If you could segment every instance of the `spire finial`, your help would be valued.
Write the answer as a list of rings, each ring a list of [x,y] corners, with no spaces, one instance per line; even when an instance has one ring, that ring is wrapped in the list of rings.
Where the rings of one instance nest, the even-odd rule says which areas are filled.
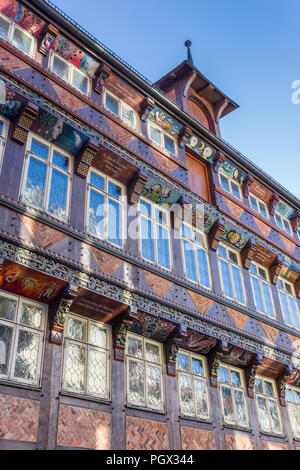
[[[187,50],[187,56],[188,62],[192,65],[194,65],[191,52],[190,48],[191,44],[192,44],[190,40],[186,40],[185,43],[184,43],[187,48],[188,52]]]

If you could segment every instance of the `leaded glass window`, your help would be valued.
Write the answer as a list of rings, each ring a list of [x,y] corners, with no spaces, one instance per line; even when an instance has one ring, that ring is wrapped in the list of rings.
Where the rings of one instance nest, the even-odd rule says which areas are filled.
[[[140,198],[139,206],[140,216],[140,246],[141,256],[149,261],[157,264],[168,270],[172,269],[171,268],[170,241],[170,215],[168,211],[156,205],[145,199]]]
[[[256,308],[258,311],[274,318],[275,317],[275,313],[272,295],[271,288],[269,281],[269,277],[268,273],[266,269],[252,262],[250,266],[250,274],[251,282]]]
[[[106,240],[120,247],[124,244],[124,209],[125,198],[123,186],[101,173],[91,169],[89,173],[88,182],[88,203],[87,220],[86,224],[88,232],[98,238]]]
[[[258,414],[261,430],[264,432],[268,432],[276,434],[282,434],[282,427],[279,410],[275,381],[271,379],[260,376],[256,376],[255,381],[255,397]]]
[[[9,42],[14,46],[24,53],[30,56],[33,56],[35,47],[35,38],[27,31],[23,28],[18,25],[12,20],[8,18],[2,14],[0,14],[0,37],[7,40]]]
[[[174,156],[176,155],[177,151],[176,142],[174,138],[174,137],[169,134],[162,128],[156,125],[149,121],[148,124],[148,135],[150,139],[165,150],[170,154]]]
[[[208,377],[206,358],[201,356],[192,354],[186,351],[179,350],[177,357],[177,381],[179,401],[180,413],[182,416],[193,417],[208,420],[210,417],[210,408],[207,381],[207,375]]]
[[[132,108],[126,103],[109,92],[105,89],[104,98],[104,104],[105,108],[118,117],[123,121],[130,126],[134,128],[136,127],[136,114],[133,108]]]
[[[40,385],[42,357],[46,319],[47,307],[41,304],[25,299],[5,293],[4,291],[0,291],[0,379],[8,380],[37,386]]]
[[[45,211],[51,215],[63,221],[67,221],[69,212],[70,189],[71,181],[71,160],[67,154],[58,148],[45,141],[39,139],[29,134],[23,179],[23,188],[21,194],[21,199],[24,203]]]
[[[246,428],[250,426],[248,411],[246,401],[244,377],[244,371],[225,364],[220,364],[218,371],[218,380],[221,399],[224,423],[231,425],[237,425]]]
[[[283,278],[279,278],[277,282],[278,291],[282,310],[284,319],[286,324],[290,325],[300,330],[300,323],[299,310],[294,292],[294,287],[292,283]]]
[[[87,95],[90,93],[90,78],[77,67],[60,56],[52,51],[51,52],[49,62],[49,67],[52,72],[71,85],[81,92]]]
[[[66,320],[64,331],[64,359],[62,389],[66,391],[87,396],[97,397],[106,400],[110,400],[110,355],[111,333],[110,327],[104,324],[71,314],[69,314]]]
[[[294,435],[296,438],[300,439],[300,388],[288,385],[286,387],[286,400],[289,417],[292,427]]]
[[[182,246],[184,257],[185,274],[188,279],[198,283],[205,287],[210,288],[211,284],[210,276],[206,240],[206,235],[196,230],[188,224],[183,223],[181,228]]]
[[[240,185],[239,181],[233,179],[226,175],[221,171],[219,171],[219,179],[221,187],[227,192],[231,194],[235,197],[240,200],[242,200]]]
[[[164,411],[165,407],[164,400],[164,391],[162,369],[162,346],[161,344],[140,336],[128,334],[126,340],[127,396],[127,404],[159,411]]]
[[[243,281],[242,276],[242,271],[240,267],[240,263],[239,254],[235,251],[225,245],[219,244],[217,253],[218,253],[219,266],[221,275],[222,286],[223,292],[225,296],[234,300],[242,304],[245,304],[245,294]]]

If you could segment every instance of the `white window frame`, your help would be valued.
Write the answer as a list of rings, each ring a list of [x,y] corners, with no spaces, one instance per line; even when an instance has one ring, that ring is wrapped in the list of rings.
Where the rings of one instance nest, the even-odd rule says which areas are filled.
[[[22,182],[20,187],[19,200],[25,204],[38,210],[48,214],[52,217],[62,221],[68,223],[70,216],[71,196],[71,192],[73,177],[73,157],[65,151],[46,140],[30,132],[27,139],[24,164],[23,167]],[[33,205],[23,200],[23,195],[26,188],[29,166],[31,155],[36,159],[47,165],[47,170],[46,181],[44,191],[45,196],[43,199],[42,207]],[[67,197],[66,204],[66,214],[65,218],[61,218],[50,212],[48,208],[50,193],[53,167],[54,168],[67,175],[68,179]],[[48,147],[49,151],[47,160],[31,152],[31,145],[33,139]],[[69,169],[65,170],[53,163],[53,152],[56,151],[61,155],[67,158],[69,163]]]
[[[208,250],[207,235],[203,232],[197,229],[190,224],[185,222],[182,222],[180,233],[181,243],[181,253],[183,261],[184,271],[185,276],[189,281],[200,285],[207,289],[211,290],[212,288],[211,268],[209,254]],[[192,244],[194,249],[193,250],[193,254],[195,262],[197,278],[197,282],[187,276],[186,261],[185,257],[184,244],[184,240],[186,240]],[[207,264],[208,270],[209,283],[209,287],[201,284],[200,279],[198,258],[196,254],[196,247],[198,246],[203,249],[206,253]],[[193,238],[194,238],[196,233],[200,234],[203,239],[203,245],[194,241],[183,235],[183,230],[182,232],[183,225],[185,225],[192,230]]]
[[[10,18],[9,18],[5,15],[1,13],[0,12],[0,16],[4,18],[8,23],[10,23],[8,30],[7,37],[5,38],[0,38],[5,40],[12,45],[17,48],[12,42],[14,34],[15,29],[20,30],[26,35],[31,38],[31,49],[29,54],[28,54],[24,51],[20,49],[19,49],[23,54],[27,55],[32,58],[35,56],[36,48],[36,38],[26,30],[23,28]]]
[[[269,216],[267,204],[259,198],[252,193],[249,193],[249,204],[252,210],[259,214],[262,217],[267,220],[269,220]],[[252,198],[256,201],[257,207],[258,210],[257,210],[253,207],[251,202],[251,198]],[[265,209],[266,215],[263,214],[261,210],[261,206],[259,205],[263,205]]]
[[[262,380],[263,389],[263,393],[257,392],[254,384],[254,390],[255,400],[258,418],[259,425],[262,432],[270,433],[278,435],[283,435],[283,428],[281,415],[276,384],[274,379],[273,379],[259,375],[256,375],[256,379]],[[267,413],[271,426],[271,430],[264,430],[260,421],[259,413],[259,409],[257,401],[258,396],[264,397],[266,401],[267,405]],[[280,426],[280,432],[272,430],[272,421],[270,418],[270,412],[268,400],[270,399],[276,403]],[[265,387],[265,382],[271,383],[275,395],[267,395]]]
[[[166,412],[165,387],[165,369],[163,365],[164,363],[163,345],[158,342],[142,336],[131,333],[128,333],[126,337],[126,357],[125,361],[126,371],[126,401],[127,405],[139,408],[146,408],[153,411],[162,412]],[[144,404],[136,403],[129,401],[129,361],[131,361],[143,364],[144,372]],[[146,368],[147,364],[155,366],[161,369],[161,388],[162,408],[155,408],[148,406],[147,399],[147,389],[146,391],[147,381]],[[128,355],[128,337],[130,337],[142,341],[142,358],[138,358],[134,356]],[[153,344],[159,348],[159,352],[160,362],[154,362],[145,359],[145,343]]]
[[[151,217],[143,213],[140,208],[140,203],[138,206],[137,217],[138,215],[139,247],[139,256],[144,259],[151,264],[155,264],[166,270],[170,272],[172,271],[173,263],[173,258],[171,238],[171,227],[170,212],[162,207],[143,197],[139,199],[144,201],[151,206]],[[156,235],[156,226],[159,225],[166,229],[168,232],[168,243],[169,253],[170,269],[160,265],[158,261],[157,238],[155,234],[153,241],[154,243],[154,254],[155,260],[153,261],[147,258],[143,257],[142,250],[142,231],[141,220],[142,216],[148,220],[150,220],[154,227],[154,232]],[[166,223],[164,225],[155,218],[155,209],[162,211],[165,215],[166,219]]]
[[[151,119],[147,119],[147,131],[149,139],[156,145],[165,151],[169,156],[173,157],[177,157],[178,153],[178,149],[177,140],[175,137],[158,125],[154,123]],[[160,144],[155,141],[151,138],[150,129],[151,125],[154,129],[157,129],[161,134],[161,142]],[[168,150],[166,148],[164,142],[164,136],[166,136],[174,141],[174,154]]]
[[[4,123],[3,124],[2,133],[0,136],[0,172],[1,174],[4,158],[5,150],[7,141],[9,125],[9,120],[0,115],[0,122]]]
[[[298,430],[297,430],[295,425],[294,418],[291,418],[291,413],[290,408],[295,407],[297,411],[299,422],[300,423],[300,403],[297,403],[296,399],[295,398],[295,393],[296,391],[299,395],[300,393],[300,388],[291,385],[287,385],[286,388],[286,403],[288,411],[289,418],[293,432],[295,438],[300,439],[300,424]],[[289,400],[288,394],[287,393],[288,389],[289,389],[293,397],[293,401]]]
[[[106,89],[104,89],[103,104],[104,108],[113,115],[118,117],[126,124],[134,129],[136,129],[137,128],[137,124],[136,111],[130,106],[111,92]],[[111,95],[118,103],[118,113],[117,115],[107,108],[106,103],[106,97],[107,95]],[[122,109],[123,107],[133,111],[134,121],[134,123],[132,124],[122,118]]]
[[[264,271],[266,275],[266,279],[263,279],[257,274],[252,273],[249,269],[249,272],[250,278],[255,277],[259,282],[262,297],[265,311],[263,311],[259,310],[257,304],[256,306],[256,301],[253,283],[251,278],[251,285],[255,304],[256,308],[257,311],[271,318],[276,319],[276,311],[273,296],[269,273],[268,269],[263,266],[262,266],[255,262],[251,261],[251,263],[255,266],[257,271],[260,269]],[[268,285],[270,292],[271,301],[272,303],[274,316],[273,316],[268,313],[267,314],[266,302],[264,292],[262,288],[262,282],[264,282]]]
[[[62,381],[61,387],[63,391],[76,394],[77,395],[98,398],[99,400],[110,401],[111,399],[111,372],[112,362],[111,358],[112,336],[111,326],[98,321],[72,313],[69,313],[66,318],[64,329],[63,354],[62,369],[61,379]],[[66,362],[67,362],[66,344],[75,344],[76,346],[80,346],[86,351],[84,369],[84,389],[81,393],[78,389],[74,389],[65,385]],[[89,355],[90,350],[95,350],[103,352],[106,356],[106,393],[105,395],[89,392],[88,387]],[[69,337],[68,336],[68,324],[71,318],[85,323],[86,327],[86,338],[83,340],[79,340]],[[98,346],[90,342],[90,325],[98,326],[106,330],[106,336],[107,342],[106,347]]]
[[[291,237],[293,237],[293,232],[290,220],[275,210],[277,209],[275,208],[274,216],[274,220],[276,225],[279,229],[283,231]],[[278,223],[277,217],[278,218],[281,220],[282,228]],[[290,230],[290,232],[286,229],[286,225],[284,224],[287,224]]]
[[[16,301],[16,315],[14,320],[4,319],[0,318],[0,324],[13,328],[11,343],[11,346],[8,361],[8,369],[7,374],[0,374],[0,380],[3,381],[18,383],[40,387],[41,383],[43,365],[45,340],[47,320],[48,306],[44,304],[19,296],[8,293],[4,290],[0,290],[0,296],[12,300]],[[18,342],[18,339],[20,330],[33,332],[39,336],[39,345],[38,356],[36,366],[36,379],[35,381],[23,378],[15,377],[14,372]],[[20,317],[22,310],[22,304],[30,305],[41,308],[42,312],[41,324],[40,328],[25,325],[20,322]]]
[[[300,315],[297,297],[296,297],[293,283],[284,278],[279,276],[277,283],[277,287],[278,291],[280,304],[284,322],[289,325],[296,329],[300,329],[296,326],[294,324],[294,320],[290,306],[288,301],[287,300],[289,311],[290,317],[292,321],[291,323],[287,323],[286,319],[285,318],[284,310],[280,294],[280,291],[284,293],[286,296],[290,296],[294,299],[297,311],[299,324],[300,322]],[[290,292],[285,288],[280,287],[279,285],[280,281],[290,286],[291,290],[291,292]]]
[[[219,274],[221,280],[222,292],[225,297],[238,303],[242,305],[246,305],[247,301],[246,291],[245,287],[243,271],[240,255],[239,251],[223,243],[219,243],[219,246],[223,246],[226,250],[227,258],[223,258],[219,253],[217,249],[217,253]],[[224,283],[221,269],[220,258],[224,260],[229,264],[229,268],[231,284],[233,291],[234,297],[232,298],[226,295],[224,291]],[[244,297],[244,303],[237,300],[236,289],[232,273],[232,264],[238,267],[240,271],[241,276],[241,280]],[[237,256],[238,264],[232,262],[229,258],[228,252],[229,250]]]
[[[98,235],[89,231],[89,215],[90,197],[91,189],[96,192],[100,194],[104,197],[105,201],[104,229],[104,240],[119,248],[124,248],[125,244],[126,234],[126,188],[123,184],[94,168],[90,167],[87,178],[87,196],[86,200],[85,221],[85,231],[96,238],[101,239]],[[108,198],[118,202],[122,206],[121,215],[122,221],[121,219],[122,228],[121,239],[122,243],[121,246],[114,243],[108,239]],[[90,178],[92,172],[98,175],[104,179],[105,188],[103,191],[90,183]],[[108,188],[109,182],[114,184],[121,188],[121,195],[120,199],[116,199],[111,195],[108,194]]]
[[[233,197],[241,202],[243,202],[242,192],[241,189],[241,185],[236,181],[230,177],[223,171],[220,169],[219,168],[218,176],[221,189],[225,191]],[[230,190],[231,191],[229,191],[224,188],[223,188],[221,180],[221,175],[225,178],[227,179]],[[236,197],[232,190],[232,183],[236,185],[238,188],[239,194],[239,198]]]
[[[246,388],[245,381],[244,370],[240,368],[220,362],[219,367],[223,367],[223,368],[227,369],[228,376],[229,380],[229,383],[221,382],[218,374],[218,382],[219,394],[222,410],[222,414],[223,424],[235,427],[236,426],[240,428],[247,429],[251,428],[251,423],[249,411],[248,406]],[[236,403],[234,395],[234,389],[243,390],[245,408],[247,416],[248,424],[244,426],[238,423],[237,413],[236,408]],[[225,421],[224,405],[223,402],[221,386],[225,387],[230,388],[234,414],[235,421],[233,422]],[[236,372],[239,374],[241,382],[240,386],[232,384],[231,371]]]
[[[48,66],[48,69],[59,78],[70,85],[71,86],[79,92],[86,96],[90,97],[91,95],[91,79],[89,75],[83,72],[77,67],[75,66],[70,62],[62,57],[57,53],[53,50],[50,50]],[[68,80],[65,80],[53,70],[55,56],[57,56],[61,61],[65,62],[68,66]],[[74,69],[79,73],[84,76],[87,80],[87,89],[86,93],[81,90],[74,85],[72,81],[73,73]]]
[[[189,371],[183,370],[178,368],[178,358],[176,364],[177,386],[178,399],[179,409],[180,416],[184,417],[193,418],[201,420],[210,421],[211,419],[211,408],[209,392],[209,384],[208,380],[209,374],[208,366],[206,357],[196,354],[190,352],[186,350],[179,349],[177,354],[182,354],[188,356],[189,362]],[[191,377],[192,391],[193,396],[192,400],[194,411],[194,413],[190,414],[184,412],[181,407],[181,402],[179,384],[179,375],[185,375]],[[206,392],[208,413],[208,417],[197,415],[196,410],[196,406],[194,384],[194,377],[199,380],[200,379],[205,381],[206,387]],[[204,375],[200,375],[193,373],[192,368],[192,360],[193,358],[202,362],[203,370]]]

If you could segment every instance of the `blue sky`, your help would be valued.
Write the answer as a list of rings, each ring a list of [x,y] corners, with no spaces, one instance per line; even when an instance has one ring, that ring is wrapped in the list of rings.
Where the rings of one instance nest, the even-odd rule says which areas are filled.
[[[149,2],[138,0],[54,0],[55,4],[108,47],[152,81],[156,81],[186,58],[185,39],[191,39],[194,63],[202,73],[227,95],[239,104],[240,108],[221,120],[222,137],[300,199],[299,179],[300,135],[300,106],[292,103],[292,82],[300,79],[300,0],[163,0],[153,0]]]

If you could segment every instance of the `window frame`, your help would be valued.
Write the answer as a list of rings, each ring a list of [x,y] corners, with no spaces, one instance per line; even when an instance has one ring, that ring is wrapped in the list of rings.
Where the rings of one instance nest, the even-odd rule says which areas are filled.
[[[88,397],[102,401],[111,402],[112,374],[112,330],[111,326],[96,320],[69,312],[66,317],[64,329],[63,346],[62,344],[63,351],[63,355],[61,369],[61,390],[66,393],[78,395],[79,397],[83,396]],[[84,366],[84,390],[81,392],[76,389],[65,386],[66,364],[68,356],[67,354],[66,343],[78,345],[85,349],[86,352]],[[105,396],[94,393],[89,393],[88,372],[89,374],[89,350],[96,350],[106,353],[106,381],[107,379],[106,388],[107,393]],[[85,323],[86,327],[86,336],[85,340],[78,340],[67,336],[69,320],[73,318]],[[99,326],[106,330],[106,336],[107,342],[106,347],[98,346],[90,342],[90,324]]]
[[[158,125],[154,123],[151,119],[147,119],[147,133],[148,137],[151,141],[152,142],[159,147],[164,151],[171,157],[173,157],[177,158],[178,154],[178,146],[177,139],[171,134]],[[154,129],[158,130],[161,134],[161,144],[157,143],[156,141],[151,138],[150,129],[151,125]],[[165,146],[164,137],[165,135],[169,138],[173,140],[174,144],[174,154],[168,150]]]
[[[166,399],[165,378],[164,355],[163,344],[149,338],[139,335],[132,333],[127,333],[126,337],[125,358],[125,381],[126,403],[127,406],[151,410],[152,412],[165,413],[166,411]],[[143,405],[129,401],[129,362],[130,360],[134,362],[141,363],[143,364],[144,376],[144,405]],[[147,382],[146,365],[148,364],[153,365],[159,367],[161,371],[161,401],[163,405],[161,409],[155,408],[148,406],[147,389]],[[137,358],[128,354],[128,338],[130,337],[142,341],[142,358]],[[159,348],[159,352],[160,362],[154,362],[145,359],[145,343],[153,344]]]
[[[85,220],[84,222],[85,226],[85,232],[94,237],[100,240],[103,240],[113,245],[120,249],[124,249],[125,245],[126,237],[127,217],[126,208],[126,186],[118,181],[114,179],[102,172],[98,170],[93,167],[90,167],[86,180],[86,193]],[[89,231],[89,217],[90,197],[91,189],[100,194],[104,197],[105,201],[104,229],[104,238],[100,238],[98,235],[93,233]],[[122,220],[121,241],[121,245],[116,244],[108,239],[108,200],[111,199],[117,202],[121,205],[122,209],[121,214]],[[91,184],[90,179],[92,172],[104,178],[105,187],[104,191]],[[113,196],[108,194],[108,188],[109,182],[114,184],[121,188],[121,196],[119,201]]]
[[[141,196],[140,198],[137,211],[138,223],[139,245],[139,256],[143,259],[152,264],[154,264],[172,273],[173,265],[173,257],[171,237],[171,223],[170,212],[166,209],[162,207],[150,200]],[[158,263],[157,237],[156,236],[153,238],[154,246],[154,261],[144,257],[142,253],[142,229],[141,220],[142,216],[148,220],[150,220],[154,227],[155,233],[157,225],[159,225],[168,230],[168,241],[169,257],[169,261],[170,267],[166,268]],[[155,209],[162,211],[166,216],[167,220],[167,224],[163,224],[155,219]],[[151,206],[151,215],[150,217],[142,212],[140,208],[140,200],[144,201]]]
[[[115,116],[116,116],[123,122],[130,127],[136,130],[137,128],[137,121],[136,112],[134,108],[133,108],[124,101],[105,88],[104,90],[103,97],[103,107],[110,113]],[[107,94],[112,96],[110,97],[114,98],[118,103],[118,113],[117,115],[110,110],[106,105],[106,98]],[[122,118],[122,107],[128,108],[128,109],[132,111],[133,111],[134,123],[132,124]]]
[[[227,175],[222,169],[219,169],[218,173],[219,183],[222,190],[223,190],[229,194],[237,200],[238,200],[241,202],[243,202],[243,198],[242,194],[241,185],[232,178]],[[221,175],[225,178],[227,179],[230,190],[231,191],[229,191],[224,188],[223,188],[221,180]],[[232,183],[236,185],[238,188],[239,194],[239,198],[236,197],[232,190]]]
[[[298,330],[300,330],[300,314],[297,297],[296,298],[295,289],[293,283],[286,279],[281,276],[279,276],[277,282],[278,295],[280,303],[283,319],[286,324]],[[281,298],[280,292],[282,292],[287,296],[289,296],[293,297],[296,306],[298,317],[299,327],[295,326],[294,323],[294,319],[293,314],[291,310],[288,298],[287,299],[287,303],[289,310],[290,317],[292,321],[291,323],[288,323],[285,318],[285,315],[283,306]],[[291,287],[291,293],[284,289],[278,286],[280,281],[287,284]]]
[[[3,124],[3,128],[2,133],[0,136],[0,173],[2,172],[3,162],[4,162],[4,158],[8,136],[9,124],[10,124],[9,120],[1,115],[0,116],[0,122],[4,123]]]
[[[177,354],[176,369],[177,392],[179,409],[179,414],[182,418],[186,418],[204,421],[211,421],[212,417],[211,408],[209,389],[209,371],[207,357],[199,355],[183,349],[179,349],[178,354],[182,354],[188,356],[189,360],[189,371],[181,370],[178,367],[178,356]],[[180,392],[179,385],[179,375],[186,375],[191,377],[192,389],[193,396],[192,401],[194,410],[194,414],[186,414],[182,411],[181,406]],[[205,381],[206,387],[207,404],[208,414],[207,418],[199,416],[195,413],[196,407],[195,395],[194,384],[194,377],[199,378]],[[194,358],[201,361],[203,366],[203,376],[193,373],[192,368],[192,359]]]
[[[300,401],[298,404],[295,399],[295,397],[292,403],[288,398],[287,393],[286,395],[286,402],[288,413],[289,419],[293,433],[293,434],[296,439],[300,439],[300,424],[299,426],[299,430],[298,435],[295,430],[294,423],[294,419],[291,418],[290,411],[290,406],[296,407],[297,409],[297,413],[299,416],[299,424],[300,422]],[[296,392],[300,395],[300,388],[292,385],[286,384],[286,388],[290,390],[293,396],[294,398],[295,396],[295,392]]]
[[[69,61],[62,57],[55,51],[51,49],[49,55],[48,65],[48,69],[56,76],[85,96],[90,97],[91,95],[91,77],[80,69],[74,65]],[[66,80],[59,75],[53,70],[54,66],[54,61],[55,57],[57,57],[68,65],[68,80]],[[87,80],[87,89],[86,93],[81,90],[73,84],[73,75],[74,69],[79,73],[84,76]]]
[[[223,246],[226,250],[228,257],[224,259],[224,257],[219,255],[218,248],[217,250],[218,266],[220,279],[221,281],[222,294],[227,298],[242,305],[247,305],[247,298],[244,279],[243,270],[240,254],[238,250],[229,246],[224,243],[219,243],[218,247]],[[244,304],[236,299],[236,290],[233,278],[231,265],[232,265],[232,261],[229,259],[228,250],[232,251],[237,256],[238,264],[233,263],[233,264],[239,268],[241,277],[241,281],[244,298]],[[232,298],[226,295],[224,289],[224,284],[221,267],[220,258],[226,261],[230,266],[229,270],[230,274],[231,285],[233,289],[234,297]]]
[[[4,20],[8,22],[9,26],[7,36],[6,38],[1,37],[1,39],[5,40],[6,42],[10,44],[21,52],[29,57],[34,58],[36,53],[37,45],[37,41],[35,37],[24,28],[23,28],[19,25],[12,19],[0,12],[0,17],[4,18]],[[28,53],[20,49],[12,43],[15,29],[19,30],[27,36],[31,38],[31,48],[30,53]]]
[[[250,208],[262,217],[267,220],[269,220],[269,214],[267,204],[262,200],[250,192],[249,195],[249,202]],[[251,198],[253,198],[256,202],[258,210],[257,210],[252,206],[251,202]],[[266,213],[266,215],[264,215],[261,211],[260,204],[264,206]]]
[[[258,420],[259,425],[261,432],[268,433],[276,435],[283,435],[283,424],[281,415],[277,389],[276,384],[274,379],[260,375],[256,375],[255,380],[257,379],[261,380],[263,387],[263,393],[256,391],[255,386],[256,386],[254,382],[254,388],[255,402]],[[271,430],[264,430],[260,420],[259,409],[257,400],[257,396],[262,396],[265,400],[267,404],[267,413],[269,421],[271,425]],[[280,432],[277,432],[272,429],[272,421],[270,418],[270,412],[268,400],[270,399],[276,403],[280,427]],[[265,381],[272,384],[273,392],[274,390],[274,395],[267,395],[265,387]]]
[[[244,370],[235,366],[221,362],[220,362],[219,366],[227,369],[228,373],[229,383],[221,382],[219,379],[219,367],[218,370],[218,378],[217,378],[219,393],[219,397],[221,404],[223,425],[230,426],[245,429],[251,429],[251,422],[249,410],[248,405],[246,385],[245,374]],[[236,405],[234,394],[234,389],[242,390],[243,392],[245,408],[248,422],[247,426],[244,426],[238,423]],[[235,421],[234,423],[225,421],[224,407],[221,388],[222,386],[230,388],[234,414]],[[231,371],[237,372],[239,374],[241,381],[241,386],[239,386],[232,384]]]
[[[0,289],[0,296],[12,300],[16,301],[16,311],[14,320],[9,320],[4,318],[0,318],[0,324],[12,328],[12,336],[10,344],[11,344],[8,360],[8,369],[7,374],[0,373],[0,380],[4,382],[29,385],[40,388],[42,383],[44,357],[46,333],[48,314],[48,307],[47,305],[27,298],[22,296],[11,294],[4,290]],[[34,381],[29,379],[19,378],[14,376],[14,370],[15,366],[19,334],[20,330],[25,331],[34,332],[39,336],[38,345],[39,343],[36,366],[36,380]],[[42,312],[41,319],[41,324],[40,328],[29,326],[20,322],[20,318],[23,304],[30,305],[41,308]]]
[[[276,225],[280,230],[284,232],[291,237],[293,237],[293,232],[290,220],[277,211],[275,207],[274,216],[274,220]],[[278,224],[277,218],[279,218],[281,221],[282,227]],[[290,231],[286,230],[286,227],[285,222],[288,226]]]
[[[54,144],[32,133],[29,133],[27,138],[21,183],[18,198],[19,201],[27,205],[45,213],[54,218],[65,223],[69,223],[71,208],[71,197],[73,178],[73,164],[74,164],[72,156],[62,149]],[[35,159],[47,165],[46,181],[45,182],[43,202],[42,207],[30,204],[23,200],[23,196],[25,192],[31,155]],[[66,202],[66,214],[65,218],[61,218],[52,213],[48,209],[51,186],[53,168],[58,168],[59,171],[67,175],[68,180],[68,184]],[[43,145],[48,147],[49,151],[47,160],[31,152],[31,148],[32,140],[35,140]],[[64,170],[57,165],[53,164],[53,154],[56,150],[59,154],[68,159],[69,165],[69,170]]]
[[[186,279],[209,290],[212,290],[212,285],[211,266],[208,247],[207,235],[203,232],[197,229],[191,224],[182,221],[180,232],[181,246],[181,254],[183,261],[184,274]],[[185,239],[193,245],[193,253],[195,262],[197,278],[197,281],[190,279],[187,275],[185,254],[184,243]],[[196,252],[196,246],[201,247],[206,253],[208,272],[209,282],[210,286],[208,287],[200,283],[199,265],[198,258]],[[184,224],[185,225],[192,230],[193,237],[197,233],[203,237],[203,247],[195,241],[190,239],[183,235],[182,229]]]
[[[265,280],[261,278],[258,274],[255,274],[250,271],[251,267],[250,265],[249,273],[251,286],[255,305],[257,311],[269,317],[270,318],[276,319],[276,312],[271,283],[270,278],[269,270],[263,266],[251,260],[251,264],[255,265],[256,269],[262,269],[265,271],[267,279]],[[252,276],[256,278],[259,282],[261,291],[261,294],[265,310],[264,312],[258,309],[257,305],[256,304],[256,300],[253,283],[252,280]],[[264,282],[268,285],[270,293],[271,301],[273,308],[273,310],[274,316],[273,316],[268,313],[267,312],[265,296],[264,292],[261,286],[262,282]]]

